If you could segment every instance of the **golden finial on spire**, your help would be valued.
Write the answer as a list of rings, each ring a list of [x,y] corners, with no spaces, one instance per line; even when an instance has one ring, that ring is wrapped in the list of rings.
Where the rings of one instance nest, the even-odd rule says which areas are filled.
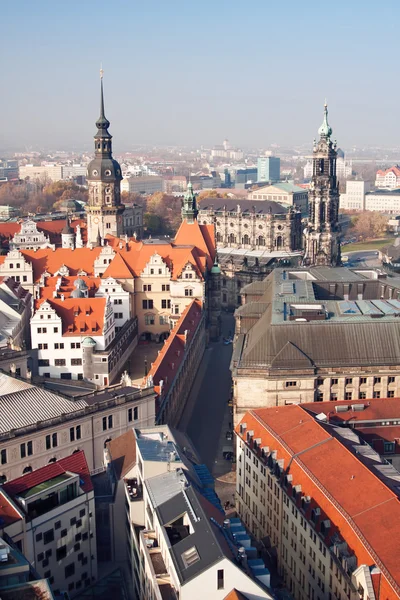
[[[102,64],[101,62],[100,71],[100,78],[102,81],[104,73],[102,66]]]

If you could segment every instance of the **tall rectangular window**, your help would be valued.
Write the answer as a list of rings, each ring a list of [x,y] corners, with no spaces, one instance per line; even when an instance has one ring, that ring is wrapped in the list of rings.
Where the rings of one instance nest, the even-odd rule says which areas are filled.
[[[224,571],[223,569],[219,569],[217,572],[217,590],[224,589]]]
[[[50,435],[46,435],[46,449],[51,449],[51,437]]]
[[[128,422],[132,422],[133,416],[133,412],[131,407],[129,410],[128,408]]]
[[[113,426],[113,415],[109,415],[108,418],[108,428],[112,428]]]
[[[58,437],[57,433],[53,433],[52,436],[52,444],[53,448],[56,447],[57,447],[58,443]]]
[[[133,415],[134,420],[138,420],[138,407],[134,407],[134,411],[133,414],[134,416]]]
[[[28,456],[31,456],[33,453],[33,443],[32,441],[28,441],[27,444],[27,452]]]
[[[74,427],[71,427],[70,430],[70,441],[73,442],[75,441],[75,431]]]
[[[102,421],[102,425],[103,431],[107,430],[107,417],[103,417]]]
[[[76,438],[77,440],[81,439],[81,427],[79,424],[76,428]]]
[[[7,451],[6,449],[2,449],[0,453],[0,461],[2,465],[7,463]]]
[[[24,443],[23,442],[20,446],[20,455],[21,459],[22,459],[26,457],[26,444]]]

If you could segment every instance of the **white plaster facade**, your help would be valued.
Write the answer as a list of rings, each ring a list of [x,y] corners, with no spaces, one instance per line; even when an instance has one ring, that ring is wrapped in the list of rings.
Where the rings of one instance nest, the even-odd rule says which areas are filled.
[[[37,227],[37,223],[29,219],[22,222],[20,231],[14,235],[9,244],[10,250],[30,249],[49,248],[55,249],[55,245],[50,243],[49,238],[42,232],[38,231]]]

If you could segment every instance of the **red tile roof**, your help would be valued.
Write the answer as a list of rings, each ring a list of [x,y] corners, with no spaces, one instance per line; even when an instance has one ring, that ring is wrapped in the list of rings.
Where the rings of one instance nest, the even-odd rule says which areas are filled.
[[[128,266],[121,254],[117,253],[114,257],[112,261],[108,266],[106,270],[102,276],[103,278],[112,277],[116,279],[132,279],[134,275],[132,271]]]
[[[320,402],[306,403],[299,405],[304,410],[308,411],[313,414],[323,413],[329,416],[330,422],[339,422],[357,424],[364,421],[368,421],[391,420],[395,419],[400,421],[400,398],[382,398],[378,399],[358,400],[327,402]],[[350,410],[342,412],[336,412],[335,407],[339,406],[348,406]],[[362,405],[364,410],[352,410],[351,407]]]
[[[21,227],[21,222],[1,222],[0,225],[0,236],[10,239],[17,233],[20,231]]]
[[[89,337],[103,335],[104,319],[107,299],[102,297],[95,298],[66,298],[64,301],[60,299],[47,299],[47,301],[56,311],[58,315],[62,319],[63,335],[70,336],[85,335]],[[35,304],[36,309],[43,305],[44,300],[38,300]]]
[[[61,234],[66,224],[66,218],[61,220],[43,221],[37,221],[37,229],[42,232],[49,237],[50,242],[57,245],[61,245]],[[76,231],[77,224],[80,225],[82,238],[83,243],[86,243],[87,237],[87,228],[86,221],[82,219],[76,219],[72,220],[70,224],[73,230]]]
[[[72,292],[76,289],[74,283],[78,278],[78,276],[67,277],[63,276],[57,276],[53,277],[45,277],[45,286],[39,288],[40,296],[41,299],[53,299],[53,293],[55,290],[56,285],[59,279],[61,279],[61,285],[58,291],[60,294],[64,294],[64,298],[69,298]],[[83,276],[79,276],[79,279],[82,279],[88,287],[88,293],[89,297],[93,297],[99,288],[101,283],[101,278]]]
[[[39,281],[42,274],[47,272],[54,276],[63,265],[68,268],[71,276],[77,276],[80,271],[84,271],[89,275],[94,275],[94,262],[100,253],[102,248],[98,247],[92,249],[88,248],[68,249],[59,248],[55,250],[48,249],[30,250],[21,250],[21,253],[24,257],[33,267],[33,277],[35,282]]]
[[[152,364],[149,372],[144,381],[151,377],[157,392],[160,393],[160,381],[163,381],[162,397],[165,397],[172,385],[179,368],[184,359],[185,345],[190,343],[196,331],[202,317],[201,301],[197,300],[193,300],[186,308],[165,342],[156,359]],[[185,337],[185,330],[187,333]]]
[[[42,232],[49,237],[50,243],[61,244],[61,233],[66,223],[65,219],[60,220],[46,221],[40,221],[36,222],[37,230]],[[22,220],[15,222],[6,222],[0,223],[0,236],[2,236],[9,240],[14,237],[15,234],[20,232],[22,223]],[[82,219],[75,219],[70,223],[75,232],[77,225],[80,225],[83,243],[86,243],[87,235],[87,230],[86,221]]]
[[[238,424],[236,432],[247,443],[246,432],[255,431],[252,440],[261,438],[260,446],[277,451],[277,459],[284,459],[284,471],[293,475],[293,485],[302,485],[302,494],[312,497],[311,507],[319,506],[323,515],[331,521],[332,526],[329,537],[337,530],[357,556],[358,564],[378,565],[391,589],[385,598],[397,598],[400,593],[400,564],[398,560],[400,532],[400,504],[398,496],[393,492],[336,437],[332,435],[330,429],[312,418],[301,406],[294,405],[264,409],[247,412],[241,421],[248,426],[242,435]],[[253,447],[253,440],[248,444]]]
[[[0,528],[11,524],[20,520],[22,516],[14,506],[3,489],[0,488]]]
[[[180,228],[174,243],[145,243],[131,239],[127,242],[123,239],[107,236],[107,243],[115,250],[116,255],[104,273],[103,277],[111,276],[117,278],[126,279],[140,276],[152,256],[156,253],[161,256],[171,272],[172,279],[177,280],[187,263],[192,264],[200,277],[204,276],[206,269],[212,267],[216,252],[214,238],[214,227],[210,225],[188,224],[184,221]],[[58,248],[54,250],[49,249],[31,250],[21,250],[24,257],[33,267],[34,282],[39,281],[42,274],[46,271],[54,276],[63,264],[68,268],[71,276],[76,276],[82,270],[89,275],[94,275],[94,262],[101,252],[101,247],[91,248],[66,249]]]
[[[397,176],[395,177],[400,177],[400,169],[398,166],[394,166],[384,170],[379,170],[377,171],[377,175],[384,176],[391,172],[395,174]]]
[[[93,486],[91,481],[89,468],[85,456],[84,451],[80,451],[76,453],[52,463],[4,484],[3,488],[8,495],[14,497],[38,485],[65,473],[70,472],[75,474],[79,474],[81,482],[81,487],[84,492],[89,492],[93,490]]]
[[[203,255],[207,257],[207,265],[210,270],[212,268],[216,252],[215,239],[215,234],[214,225],[199,225],[197,220],[193,223],[188,223],[185,219],[180,226],[175,238],[174,243],[177,246],[194,246],[203,253]]]

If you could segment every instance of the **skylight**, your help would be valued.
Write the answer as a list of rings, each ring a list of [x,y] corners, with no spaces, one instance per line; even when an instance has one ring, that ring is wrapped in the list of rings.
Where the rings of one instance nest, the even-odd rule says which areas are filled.
[[[184,564],[185,568],[187,568],[191,566],[200,560],[200,557],[198,553],[197,548],[193,546],[181,554],[181,557]]]

